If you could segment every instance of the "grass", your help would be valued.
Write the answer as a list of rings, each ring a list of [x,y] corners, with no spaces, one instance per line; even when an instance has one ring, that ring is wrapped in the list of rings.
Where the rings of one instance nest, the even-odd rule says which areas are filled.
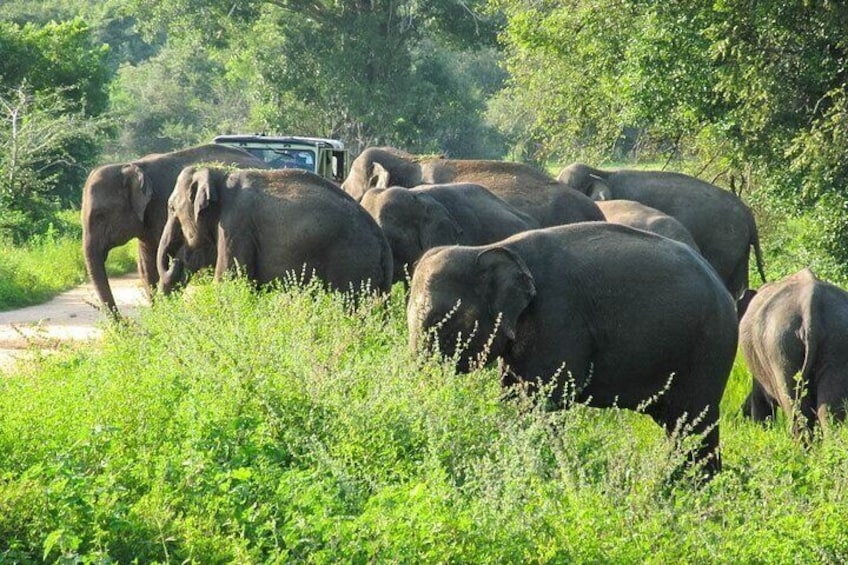
[[[320,563],[413,562],[610,562],[615,563],[846,562],[848,553],[848,432],[841,428],[805,449],[794,444],[783,423],[765,429],[742,419],[737,412],[751,377],[740,362],[734,368],[722,407],[721,428],[725,471],[704,487],[667,480],[680,460],[656,424],[625,410],[576,408],[547,414],[520,403],[502,401],[494,368],[459,377],[437,360],[416,358],[407,350],[403,295],[396,291],[388,307],[368,302],[351,315],[338,297],[312,288],[256,293],[239,280],[219,284],[199,283],[191,294],[159,301],[135,323],[108,327],[102,343],[45,358],[0,382],[0,562]]]
[[[44,302],[57,294],[80,284],[88,280],[83,257],[81,240],[78,234],[59,234],[49,232],[21,246],[14,246],[9,242],[0,240],[0,257],[4,258],[0,264],[0,311],[27,306]],[[107,270],[111,275],[125,273],[134,269],[136,260],[136,245],[134,241],[112,250],[107,261]],[[75,222],[80,222],[74,213]]]

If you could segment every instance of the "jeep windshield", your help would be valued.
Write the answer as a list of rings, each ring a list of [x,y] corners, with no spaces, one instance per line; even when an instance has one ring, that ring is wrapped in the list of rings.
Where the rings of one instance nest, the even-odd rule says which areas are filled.
[[[297,168],[309,171],[339,183],[343,181],[349,169],[349,161],[343,142],[335,139],[298,136],[269,136],[262,134],[229,134],[215,137],[213,141],[216,143],[240,148],[263,160],[270,168]]]
[[[316,159],[315,152],[307,149],[295,148],[289,148],[253,147],[244,147],[244,149],[263,160],[272,168],[296,168],[308,170],[314,172]]]

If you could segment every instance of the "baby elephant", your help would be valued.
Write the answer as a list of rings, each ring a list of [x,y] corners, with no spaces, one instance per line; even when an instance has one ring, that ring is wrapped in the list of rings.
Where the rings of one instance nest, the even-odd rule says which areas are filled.
[[[410,189],[399,187],[370,189],[365,193],[360,203],[374,218],[383,230],[391,246],[394,263],[394,282],[406,280],[407,272],[411,275],[415,264],[428,249],[438,246],[455,244],[478,245],[495,242],[522,231],[538,227],[536,221],[521,212],[481,185],[466,183],[453,183],[436,185],[423,185]]]
[[[439,247],[425,253],[412,278],[407,314],[411,346],[416,349],[433,334],[442,354],[457,360],[459,371],[470,371],[488,346],[488,358],[500,357],[502,385],[523,383],[531,389],[537,380],[551,388],[551,400],[562,407],[571,398],[594,406],[636,409],[657,395],[643,410],[671,434],[684,418],[704,438],[695,456],[710,474],[719,470],[719,404],[736,354],[737,320],[733,301],[709,263],[687,247],[651,233],[605,222],[588,222],[525,232],[491,245]]]
[[[604,200],[596,202],[608,222],[616,223],[652,232],[685,244],[700,253],[700,249],[689,231],[676,219],[656,209],[632,200]]]
[[[250,280],[263,284],[291,273],[309,278],[313,272],[332,288],[340,291],[357,290],[368,282],[372,291],[390,291],[392,271],[391,250],[378,225],[352,198],[330,182],[315,174],[297,169],[277,170],[229,170],[213,167],[202,168],[186,167],[180,174],[168,202],[168,221],[160,242],[159,263],[162,281],[174,281],[180,278],[167,271],[182,269],[178,261],[168,266],[169,259],[183,244],[194,253],[214,247],[216,256],[215,278],[219,279],[227,272],[242,269]]]
[[[795,414],[799,418],[793,422],[796,436],[814,427],[817,420],[825,424],[828,411],[840,422],[845,418],[845,403],[848,398],[848,293],[829,283],[820,280],[807,268],[782,280],[764,285],[750,301],[740,324],[740,342],[745,359],[754,379],[753,388],[744,410],[755,420],[761,421],[772,415],[777,405],[791,418]]]

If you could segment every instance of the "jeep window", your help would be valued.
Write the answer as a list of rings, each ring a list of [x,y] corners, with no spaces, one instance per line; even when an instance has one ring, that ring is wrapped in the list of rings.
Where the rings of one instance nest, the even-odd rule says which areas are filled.
[[[245,149],[253,155],[258,157],[267,163],[271,168],[299,168],[315,172],[315,153],[309,150],[299,149],[287,149],[265,148],[250,147]]]
[[[273,149],[266,152],[264,159],[271,166],[275,168],[297,168],[314,171],[315,156],[312,151],[296,149]]]

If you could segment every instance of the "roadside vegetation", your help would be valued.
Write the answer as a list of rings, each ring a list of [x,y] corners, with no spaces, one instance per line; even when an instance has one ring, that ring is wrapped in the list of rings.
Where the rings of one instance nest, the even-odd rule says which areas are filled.
[[[740,418],[738,408],[748,389],[748,375],[740,363],[735,367],[722,407],[723,472],[705,486],[668,479],[682,459],[652,420],[626,411],[585,408],[544,414],[525,401],[503,401],[494,368],[458,377],[446,364],[414,356],[407,350],[403,291],[398,285],[388,307],[368,302],[351,315],[341,299],[312,288],[256,293],[242,280],[199,285],[190,294],[158,302],[135,323],[110,327],[102,344],[49,357],[0,382],[0,562],[334,563],[339,562],[613,562],[617,563],[842,562],[848,559],[848,489],[848,432],[843,427],[807,448],[794,444],[783,420],[767,429]]]
[[[31,238],[24,244],[16,245],[8,239],[0,241],[0,311],[41,303],[60,293],[88,280],[82,250],[78,212],[65,212],[56,217],[68,224],[61,230],[50,228],[44,233]],[[112,251],[107,262],[107,270],[112,276],[135,270],[135,243],[131,242]]]

